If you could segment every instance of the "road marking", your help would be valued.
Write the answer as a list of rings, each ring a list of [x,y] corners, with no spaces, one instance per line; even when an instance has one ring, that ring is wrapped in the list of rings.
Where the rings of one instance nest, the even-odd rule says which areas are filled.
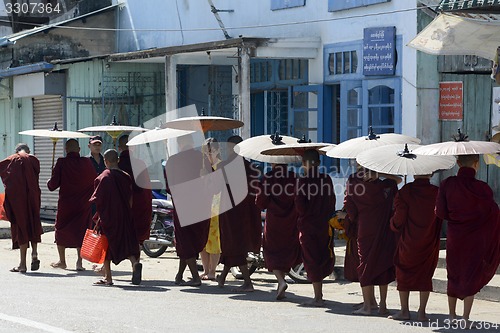
[[[24,318],[11,316],[3,313],[0,313],[0,320],[8,321],[30,327],[34,328],[53,333],[69,333],[72,331],[69,331],[56,327],[42,323],[34,321]]]

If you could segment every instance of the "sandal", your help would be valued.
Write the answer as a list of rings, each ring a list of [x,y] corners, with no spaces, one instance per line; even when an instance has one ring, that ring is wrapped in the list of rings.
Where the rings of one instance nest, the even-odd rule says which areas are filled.
[[[140,284],[142,280],[142,264],[140,263],[136,263],[133,268],[132,279],[132,284],[136,285],[140,285]]]
[[[102,286],[112,286],[113,284],[113,282],[109,282],[106,280],[103,279],[99,280],[93,283],[93,285]]]
[[[15,267],[11,269],[10,268],[10,272],[16,272],[24,274],[28,271],[19,269],[19,267]]]
[[[40,267],[40,260],[38,259],[32,259],[31,266],[31,271],[37,271]]]

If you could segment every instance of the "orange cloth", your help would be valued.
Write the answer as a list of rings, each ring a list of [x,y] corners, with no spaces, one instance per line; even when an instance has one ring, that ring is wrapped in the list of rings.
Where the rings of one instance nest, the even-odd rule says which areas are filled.
[[[5,195],[4,193],[0,193],[0,220],[7,220],[7,219],[4,208],[3,209],[4,198],[5,200]]]

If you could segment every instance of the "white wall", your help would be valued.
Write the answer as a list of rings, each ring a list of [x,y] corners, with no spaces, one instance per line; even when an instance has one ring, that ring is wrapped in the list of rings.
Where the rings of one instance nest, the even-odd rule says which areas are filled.
[[[416,75],[416,50],[404,46],[417,34],[416,13],[417,0],[392,1],[385,3],[338,12],[328,12],[328,1],[306,1],[306,6],[273,11],[270,10],[271,0],[238,1],[230,0],[213,0],[215,7],[220,10],[233,9],[233,13],[220,12],[219,14],[230,36],[277,38],[309,37],[320,38],[323,44],[363,40],[363,27],[395,26],[397,35],[403,35],[403,54],[398,56],[398,61],[402,61],[402,95],[403,107],[402,132],[408,135],[416,135],[417,112]],[[119,32],[118,45],[120,51],[130,51],[155,47],[183,45],[210,41],[223,40],[224,36],[210,8],[208,0],[147,0],[128,0],[125,8],[119,11],[119,28],[134,28],[139,30],[135,32]],[[309,61],[309,79],[311,84],[323,83],[323,50],[318,50],[318,57]],[[151,29],[156,31],[140,31],[140,29]],[[313,23],[291,24],[305,21]]]

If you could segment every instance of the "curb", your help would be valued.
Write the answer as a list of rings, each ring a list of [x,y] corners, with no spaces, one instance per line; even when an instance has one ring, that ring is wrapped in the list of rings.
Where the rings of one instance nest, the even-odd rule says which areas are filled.
[[[1,227],[0,228],[0,239],[10,239],[11,237],[11,231],[10,227],[3,226]],[[55,230],[54,223],[53,221],[42,221],[42,229],[44,233],[50,232]]]
[[[443,263],[445,264],[445,259],[440,257],[439,262],[432,280],[433,284],[433,292],[437,293],[446,294],[447,290],[446,269]],[[475,295],[475,299],[486,300],[484,301],[500,302],[500,286],[494,285],[490,285],[494,281],[490,281],[490,284],[485,286]],[[336,248],[335,271],[337,275],[337,278],[344,280],[343,271],[344,257],[344,253],[337,253],[346,249],[342,247]],[[500,267],[493,279],[498,280],[498,277],[500,277]],[[394,282],[389,285],[393,286],[397,286],[395,282]]]

